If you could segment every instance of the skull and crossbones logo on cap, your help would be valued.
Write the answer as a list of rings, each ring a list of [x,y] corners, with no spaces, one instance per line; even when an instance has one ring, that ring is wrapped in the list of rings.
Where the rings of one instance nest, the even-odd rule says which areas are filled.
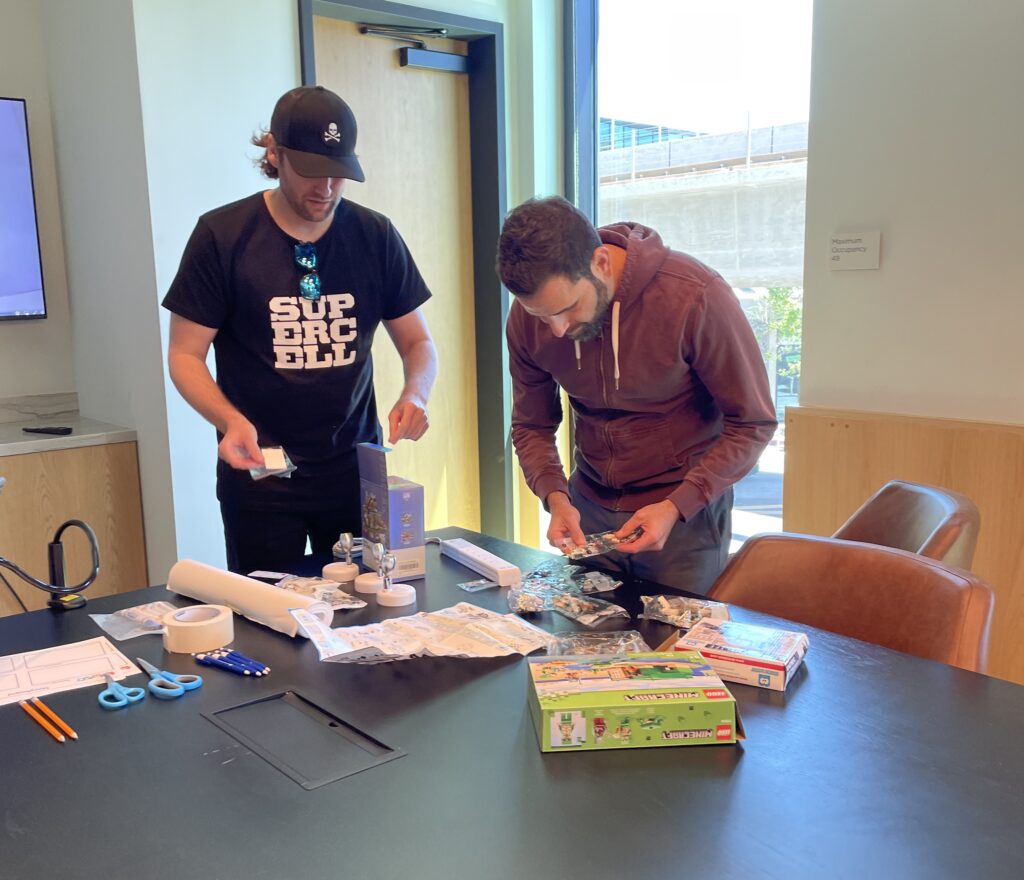
[[[341,138],[341,133],[337,123],[331,121],[323,133],[323,139],[325,143],[339,143]]]

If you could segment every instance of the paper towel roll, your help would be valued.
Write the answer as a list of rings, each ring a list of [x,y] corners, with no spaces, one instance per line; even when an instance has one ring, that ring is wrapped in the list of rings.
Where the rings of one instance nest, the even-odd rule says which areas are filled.
[[[164,628],[163,641],[165,650],[172,653],[193,653],[213,650],[224,647],[233,640],[233,617],[231,609],[222,605],[197,605],[168,612],[162,619]]]
[[[207,603],[224,605],[248,619],[290,636],[301,635],[297,623],[288,612],[292,608],[304,608],[328,625],[332,622],[333,611],[327,603],[246,577],[191,560],[180,560],[170,570],[167,582],[167,590]]]

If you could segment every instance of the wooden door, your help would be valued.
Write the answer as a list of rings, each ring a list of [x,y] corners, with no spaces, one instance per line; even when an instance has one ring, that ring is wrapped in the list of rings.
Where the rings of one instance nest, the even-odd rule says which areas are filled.
[[[351,106],[358,124],[357,152],[366,175],[366,183],[346,182],[345,197],[389,216],[405,240],[434,297],[423,308],[439,354],[439,376],[429,404],[430,430],[419,442],[400,441],[391,457],[392,472],[425,485],[426,528],[457,525],[476,530],[480,523],[475,334],[473,296],[468,83],[465,74],[399,67],[398,42],[359,34],[356,23],[318,16],[313,17],[317,83],[335,91]],[[388,413],[403,385],[402,364],[382,327],[373,348],[378,409],[386,434]],[[429,48],[465,54],[464,43],[432,40]]]

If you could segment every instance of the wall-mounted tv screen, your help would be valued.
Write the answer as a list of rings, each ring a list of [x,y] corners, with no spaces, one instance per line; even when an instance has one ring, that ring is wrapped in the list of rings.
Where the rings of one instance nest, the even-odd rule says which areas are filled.
[[[28,136],[26,105],[23,99],[0,97],[0,320],[44,318],[46,313],[37,222]]]

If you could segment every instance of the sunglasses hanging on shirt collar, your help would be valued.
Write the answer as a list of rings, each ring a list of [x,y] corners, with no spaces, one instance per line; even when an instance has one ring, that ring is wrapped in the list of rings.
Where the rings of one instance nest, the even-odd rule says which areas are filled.
[[[294,246],[294,258],[297,265],[307,271],[299,280],[300,295],[305,299],[312,301],[318,300],[321,295],[321,284],[317,269],[317,255],[314,243],[306,242]]]

